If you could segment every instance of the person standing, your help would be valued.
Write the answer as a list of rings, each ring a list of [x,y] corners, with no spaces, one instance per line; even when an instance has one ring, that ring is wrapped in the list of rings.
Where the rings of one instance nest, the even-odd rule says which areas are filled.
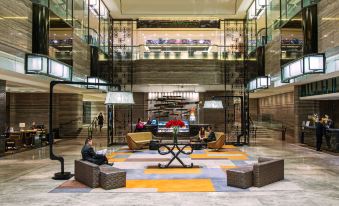
[[[315,124],[316,128],[316,149],[317,151],[321,151],[322,140],[322,136],[323,138],[325,128],[323,123],[319,117],[318,120]]]
[[[97,119],[98,119],[98,123],[100,131],[101,132],[104,122],[104,118],[101,112],[100,112]]]

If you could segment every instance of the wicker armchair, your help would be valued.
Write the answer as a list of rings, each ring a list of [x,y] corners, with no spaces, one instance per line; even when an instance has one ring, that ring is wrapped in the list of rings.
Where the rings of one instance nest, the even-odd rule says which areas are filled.
[[[253,167],[253,182],[254,186],[259,187],[261,187],[284,179],[284,161],[283,159],[279,159],[267,158],[259,157],[258,162],[259,163],[254,164]]]
[[[222,148],[225,142],[225,140],[226,138],[224,133],[222,132],[215,132],[216,137],[216,141],[209,142],[208,141],[207,146],[209,149],[213,149],[218,150]]]
[[[153,136],[151,132],[139,132],[137,133],[128,133],[126,136],[126,138],[129,149],[134,150],[138,150],[142,149],[149,144],[152,139],[152,135]]]
[[[75,180],[76,180],[92,188],[95,188],[99,186],[100,182],[99,176],[100,174],[100,170],[99,166],[90,162],[82,160],[75,160],[75,171],[74,169],[75,176]]]
[[[227,179],[227,185],[229,186],[236,187],[244,189],[251,187],[253,184],[253,168],[250,166],[245,166],[241,167],[232,169],[226,171]]]

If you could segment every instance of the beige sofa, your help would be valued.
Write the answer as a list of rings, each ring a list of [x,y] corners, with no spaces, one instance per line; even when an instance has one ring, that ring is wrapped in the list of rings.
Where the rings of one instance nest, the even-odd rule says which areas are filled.
[[[138,150],[142,149],[148,145],[149,145],[150,141],[151,141],[153,136],[151,132],[140,132],[136,133],[128,133],[126,136],[126,138],[129,149],[134,150]]]

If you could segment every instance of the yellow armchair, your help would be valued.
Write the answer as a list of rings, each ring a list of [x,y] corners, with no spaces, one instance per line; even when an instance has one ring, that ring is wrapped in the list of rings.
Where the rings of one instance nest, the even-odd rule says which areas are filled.
[[[224,133],[222,132],[215,132],[216,140],[216,141],[209,142],[208,141],[207,146],[209,149],[213,149],[218,150],[222,148],[225,142],[225,140],[226,138]]]
[[[139,132],[137,133],[128,133],[126,136],[126,138],[129,149],[134,150],[138,150],[142,149],[148,145],[152,139],[152,135],[153,136],[151,132]]]

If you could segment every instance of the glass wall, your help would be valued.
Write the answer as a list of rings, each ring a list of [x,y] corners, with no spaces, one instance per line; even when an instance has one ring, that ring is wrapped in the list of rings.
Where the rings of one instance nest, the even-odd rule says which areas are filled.
[[[302,1],[304,0],[281,0],[281,18],[282,24],[283,24],[293,17],[298,13],[301,11],[302,7]]]
[[[257,42],[256,31],[257,31],[256,26],[256,20],[252,18],[251,20],[250,17],[249,19],[250,15],[248,15],[248,19],[247,18],[246,25],[246,34],[247,52],[246,50],[247,55],[251,54],[252,52],[256,50],[257,44],[256,40]]]
[[[267,42],[268,42],[272,41],[272,37],[274,32],[274,30],[278,28],[280,24],[280,0],[268,0],[267,3]]]
[[[225,20],[224,23],[224,35],[222,34],[220,35],[224,37],[224,49],[221,50],[221,59],[232,60],[243,60],[244,56],[244,49],[245,51],[244,44],[244,21],[238,20]]]
[[[73,3],[73,8],[74,22],[73,20],[74,33],[79,37],[85,42],[87,42],[88,32],[88,11],[89,13],[88,6],[88,0],[74,0]]]
[[[109,11],[103,3],[101,3],[100,6],[100,42],[99,46],[101,50],[105,53],[108,53],[109,41],[109,29],[111,28],[110,26]]]
[[[99,29],[100,21],[99,23],[100,9],[100,1],[96,0],[90,0],[89,3],[89,30],[88,43],[91,45],[99,47]]]
[[[51,11],[61,18],[67,23],[70,25],[72,25],[73,15],[72,6],[73,0],[50,0],[50,7],[49,7]]]

